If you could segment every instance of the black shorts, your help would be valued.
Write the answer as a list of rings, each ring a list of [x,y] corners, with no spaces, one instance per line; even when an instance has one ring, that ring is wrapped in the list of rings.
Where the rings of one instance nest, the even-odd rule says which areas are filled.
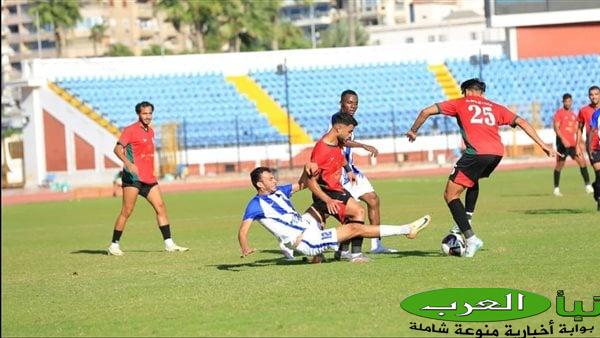
[[[122,188],[129,187],[134,187],[138,189],[138,194],[147,199],[147,197],[149,193],[154,186],[158,185],[158,183],[156,182],[148,184],[143,182],[137,181],[131,181],[123,179],[122,182]]]
[[[348,191],[344,190],[344,192],[335,191],[323,189],[324,193],[333,199],[341,202],[338,208],[338,213],[334,215],[329,214],[326,203],[314,194],[312,195],[313,203],[310,207],[316,210],[323,221],[329,215],[336,217],[342,224],[345,219],[345,210],[348,200],[353,197]]]
[[[575,146],[569,147],[565,147],[562,141],[558,136],[556,139],[557,152],[558,152],[564,155],[564,157],[558,156],[558,160],[561,161],[565,161],[568,155],[569,156],[573,159],[576,157],[576,148]]]
[[[503,156],[495,155],[483,155],[463,154],[454,166],[453,170],[449,177],[450,180],[455,183],[467,187],[471,187],[475,185],[481,177],[482,178],[489,177],[500,162]]]
[[[596,150],[589,153],[589,155],[590,161],[592,165],[598,163],[600,163],[600,150]]]

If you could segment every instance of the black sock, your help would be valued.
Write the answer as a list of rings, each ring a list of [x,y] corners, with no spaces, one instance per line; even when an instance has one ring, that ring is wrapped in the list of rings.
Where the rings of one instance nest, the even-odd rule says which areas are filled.
[[[469,188],[466,190],[465,201],[465,211],[472,214],[474,212],[476,203],[478,198],[479,190],[479,185],[477,181],[474,186]]]
[[[590,184],[590,180],[587,168],[587,166],[585,167],[580,167],[580,172],[584,180],[585,185],[589,185]]]
[[[556,170],[554,170],[554,187],[557,188],[559,187],[560,177],[561,172]]]
[[[348,240],[340,243],[338,251],[349,251],[350,245],[350,240]]]
[[[164,240],[171,238],[170,225],[168,224],[160,226],[159,227],[159,228],[162,234]]]
[[[465,209],[460,199],[457,198],[449,202],[448,206],[455,222],[459,227],[465,238],[471,238],[474,234],[470,225],[468,219]]]
[[[596,170],[595,173],[596,175],[594,187],[594,197],[596,200],[600,199],[600,170]]]
[[[355,254],[357,253],[361,253],[362,249],[363,239],[363,237],[355,237],[351,239],[352,246],[351,249],[351,253]],[[363,221],[349,220],[348,223],[364,224],[364,222]]]
[[[114,231],[113,229],[112,243],[118,243],[120,239],[123,232],[115,229]]]

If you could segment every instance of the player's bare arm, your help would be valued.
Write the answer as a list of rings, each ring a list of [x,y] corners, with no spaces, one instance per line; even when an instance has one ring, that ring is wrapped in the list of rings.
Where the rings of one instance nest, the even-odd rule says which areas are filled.
[[[352,148],[361,148],[371,153],[371,156],[376,157],[378,156],[378,149],[373,146],[358,142],[356,141],[348,140],[343,144],[346,146]]]
[[[547,146],[541,139],[533,127],[525,120],[517,116],[514,123],[520,127],[527,135],[539,145],[546,154],[546,155],[550,157],[554,157],[558,154],[559,156],[564,157],[564,155],[558,153],[552,148]]]
[[[556,134],[559,138],[565,147],[567,147],[567,148],[571,146],[565,138],[564,139],[560,131],[560,122],[558,121],[554,121],[553,126],[554,130]]]
[[[582,137],[583,132],[584,124],[580,122],[578,125],[577,131],[576,134],[576,138],[575,145],[578,158],[583,156],[583,151],[580,146],[580,144]]]
[[[125,155],[123,150],[123,146],[119,143],[117,143],[114,149],[114,152],[117,157],[124,163],[124,165],[128,171],[136,175],[139,175],[138,170],[136,165],[129,161],[129,160]]]
[[[249,244],[247,239],[248,233],[253,221],[252,219],[248,219],[243,221],[242,222],[240,226],[238,234],[238,238],[241,250],[241,257],[243,258],[251,254],[257,250],[255,248],[251,248]]]
[[[410,142],[414,142],[416,138],[418,130],[423,124],[430,116],[439,114],[440,112],[437,105],[431,105],[420,112],[415,121],[410,129],[406,134]]]
[[[310,162],[305,165],[303,171],[301,175],[296,183],[292,185],[292,193],[295,193],[306,188],[306,183],[312,175],[318,171],[318,165],[315,163]]]
[[[338,206],[336,201],[323,192],[317,181],[318,175],[314,173],[306,182],[306,184],[309,189],[314,194],[320,199],[326,203],[328,210],[329,214],[337,214],[338,210]]]

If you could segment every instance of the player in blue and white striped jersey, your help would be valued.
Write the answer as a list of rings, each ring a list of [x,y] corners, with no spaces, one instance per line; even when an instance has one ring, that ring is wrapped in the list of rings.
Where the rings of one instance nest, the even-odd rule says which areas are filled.
[[[293,206],[290,200],[292,194],[304,188],[308,179],[317,169],[316,165],[311,163],[306,165],[298,183],[279,186],[271,170],[265,167],[255,168],[250,174],[252,183],[258,194],[250,200],[247,206],[239,229],[238,238],[241,248],[242,258],[256,251],[249,245],[247,235],[254,220],[258,221],[270,232],[288,247],[309,256],[317,256],[329,248],[336,249],[339,242],[359,236],[369,238],[403,235],[410,239],[414,239],[418,233],[428,225],[430,221],[429,214],[409,224],[403,225],[389,225],[373,226],[355,223],[351,223],[332,229],[321,230],[319,223],[309,214],[300,215]]]

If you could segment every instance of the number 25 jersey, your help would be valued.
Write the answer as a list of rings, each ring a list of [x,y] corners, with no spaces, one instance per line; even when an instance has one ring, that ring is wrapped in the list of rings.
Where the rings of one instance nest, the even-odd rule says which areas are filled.
[[[504,152],[504,146],[501,141],[499,133],[499,126],[506,125],[514,126],[517,116],[505,107],[479,96],[468,96],[450,100],[435,104],[440,112],[445,115],[456,117],[458,125],[466,147],[465,153],[479,155],[494,155],[503,156]]]

